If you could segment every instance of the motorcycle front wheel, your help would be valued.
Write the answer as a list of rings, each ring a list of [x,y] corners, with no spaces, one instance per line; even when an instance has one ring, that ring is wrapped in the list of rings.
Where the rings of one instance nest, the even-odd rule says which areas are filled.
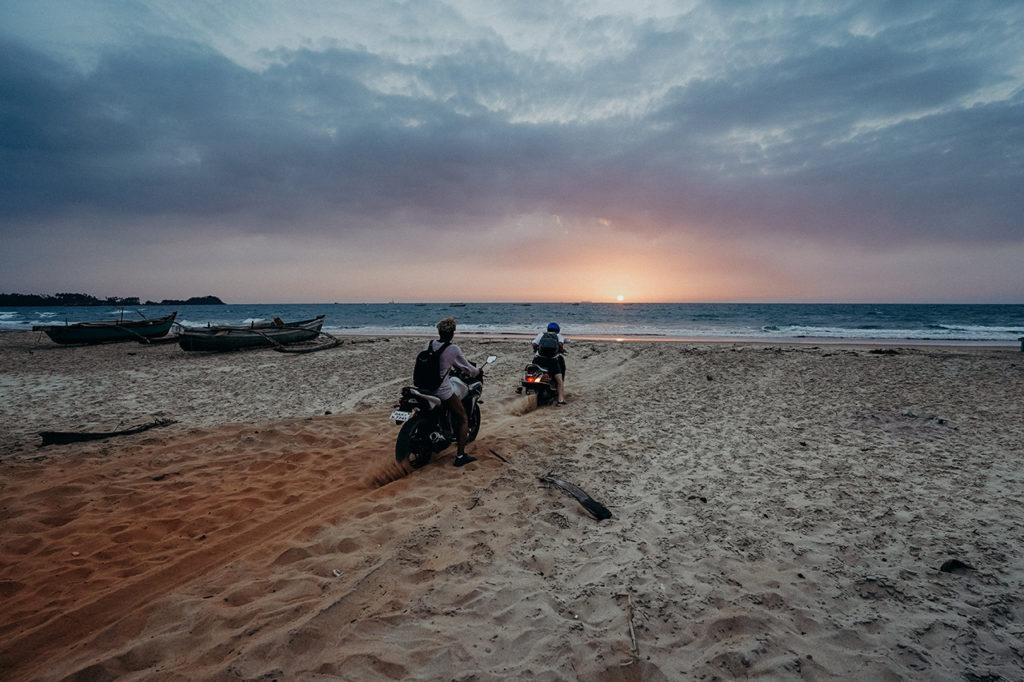
[[[397,438],[395,451],[396,459],[399,463],[406,461],[414,468],[419,468],[425,465],[430,461],[433,449],[429,436],[431,432],[431,422],[425,415],[416,414],[402,425]]]
[[[467,443],[475,440],[480,428],[481,420],[481,412],[478,404],[474,404],[472,410],[468,416],[468,428]]]

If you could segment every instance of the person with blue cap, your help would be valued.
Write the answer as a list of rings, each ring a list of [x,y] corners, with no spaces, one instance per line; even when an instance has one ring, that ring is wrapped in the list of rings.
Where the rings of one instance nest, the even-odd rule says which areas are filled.
[[[565,363],[563,355],[565,351],[564,346],[565,340],[560,331],[560,327],[557,322],[551,322],[547,327],[546,331],[538,334],[533,341],[533,347],[535,354],[534,363],[543,366],[554,379],[557,390],[557,404],[561,406],[566,404],[564,397],[564,391]]]

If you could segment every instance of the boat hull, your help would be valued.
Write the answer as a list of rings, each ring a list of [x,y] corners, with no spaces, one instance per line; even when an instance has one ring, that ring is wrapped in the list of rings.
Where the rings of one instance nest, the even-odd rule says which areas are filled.
[[[315,319],[277,325],[254,325],[246,327],[228,327],[186,328],[181,332],[178,343],[184,351],[226,351],[287,345],[309,341],[319,336],[324,316],[319,316]]]
[[[96,344],[136,340],[143,342],[166,335],[173,324],[177,313],[175,312],[165,317],[150,320],[128,321],[118,320],[85,322],[61,325],[37,325],[32,327],[32,331],[42,331],[54,342],[62,345],[85,344]]]

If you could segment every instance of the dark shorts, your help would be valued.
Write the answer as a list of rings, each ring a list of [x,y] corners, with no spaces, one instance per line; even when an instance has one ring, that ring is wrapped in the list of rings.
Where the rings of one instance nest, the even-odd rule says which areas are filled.
[[[565,379],[565,362],[563,356],[559,355],[553,358],[548,358],[538,355],[534,356],[534,363],[543,368],[550,374],[561,374]]]

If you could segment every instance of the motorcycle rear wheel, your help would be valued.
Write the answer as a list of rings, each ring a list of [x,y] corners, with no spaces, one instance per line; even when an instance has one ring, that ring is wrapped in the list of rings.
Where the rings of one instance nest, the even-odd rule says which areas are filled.
[[[554,402],[557,396],[557,392],[551,387],[540,385],[538,385],[526,391],[527,395],[532,394],[536,395],[537,399],[537,406],[540,407],[547,405]]]
[[[417,414],[404,423],[399,432],[396,443],[395,453],[397,462],[408,461],[413,468],[419,468],[425,466],[431,459],[433,447],[429,437],[431,430],[431,422],[423,415]]]

